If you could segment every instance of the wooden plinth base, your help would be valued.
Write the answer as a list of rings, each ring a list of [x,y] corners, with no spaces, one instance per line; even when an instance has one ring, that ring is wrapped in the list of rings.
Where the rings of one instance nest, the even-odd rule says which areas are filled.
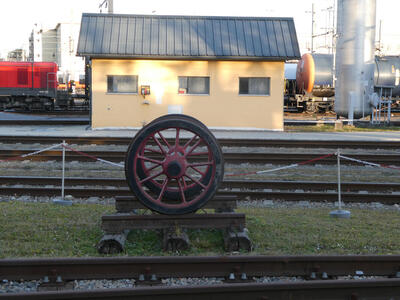
[[[207,209],[214,209],[219,212],[233,212],[237,207],[237,197],[228,195],[222,196],[217,195],[211,200],[207,202],[204,208]],[[147,209],[135,196],[118,196],[115,203],[116,209],[118,213],[128,213],[134,210],[139,209]]]
[[[176,251],[185,250],[190,247],[190,242],[186,232],[187,229],[219,229],[224,231],[224,243],[227,251],[238,251],[240,250],[251,251],[251,242],[248,236],[245,226],[245,215],[233,212],[236,207],[236,198],[228,196],[216,196],[206,204],[205,208],[210,209],[214,209],[215,213],[199,213],[180,215],[174,215],[148,214],[142,215],[131,213],[138,209],[146,209],[135,197],[116,197],[116,206],[118,214],[106,215],[102,216],[102,228],[105,234],[98,244],[97,248],[100,253],[107,254],[119,253],[124,251],[126,239],[130,230],[138,229],[151,230],[160,230],[162,234],[162,243],[164,251]]]

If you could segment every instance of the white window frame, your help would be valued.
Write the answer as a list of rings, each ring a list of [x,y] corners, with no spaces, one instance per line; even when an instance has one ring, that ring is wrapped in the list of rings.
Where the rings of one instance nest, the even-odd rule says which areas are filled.
[[[211,84],[210,76],[179,76],[178,77],[178,95],[186,96],[184,95],[195,96],[210,96]],[[182,88],[179,86],[180,82],[180,78],[183,78],[186,77],[187,79],[192,78],[207,78],[208,80],[208,93],[189,93],[187,92],[183,94],[181,93],[179,93],[179,89]]]
[[[139,89],[138,83],[139,79],[138,80],[138,75],[108,75],[106,76],[107,86],[107,94],[125,94],[138,95]],[[136,79],[136,92],[132,91],[128,92],[110,91],[109,90],[109,78],[112,77],[135,77]]]
[[[244,77],[239,77],[238,84],[238,95],[241,96],[250,96],[255,97],[253,96],[264,97],[271,96],[271,77],[265,76],[254,76],[250,77],[246,76],[247,77],[242,76]],[[268,90],[266,94],[253,94],[249,93],[245,94],[244,93],[240,93],[240,80],[243,79],[251,79],[254,78],[266,78],[268,81]]]

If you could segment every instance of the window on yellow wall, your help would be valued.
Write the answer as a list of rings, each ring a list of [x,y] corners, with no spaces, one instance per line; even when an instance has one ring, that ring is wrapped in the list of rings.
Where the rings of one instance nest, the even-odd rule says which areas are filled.
[[[138,93],[138,76],[136,75],[107,75],[107,92],[110,93]]]
[[[270,95],[270,77],[240,77],[239,80],[239,94],[242,95]]]
[[[181,94],[194,94],[209,95],[210,83],[210,79],[209,77],[187,76],[180,76],[178,77],[179,83],[179,88],[178,93]]]

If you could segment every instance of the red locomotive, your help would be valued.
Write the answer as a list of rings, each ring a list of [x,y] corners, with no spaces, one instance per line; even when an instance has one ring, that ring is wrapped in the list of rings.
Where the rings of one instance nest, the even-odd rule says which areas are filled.
[[[54,102],[57,95],[57,75],[58,67],[56,63],[50,62],[12,62],[4,61],[0,63],[0,109],[13,108],[28,110],[42,109],[51,110],[54,108]]]

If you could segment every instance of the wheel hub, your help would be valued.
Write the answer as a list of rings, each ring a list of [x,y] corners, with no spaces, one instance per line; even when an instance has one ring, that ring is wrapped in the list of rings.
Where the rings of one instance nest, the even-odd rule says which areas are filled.
[[[186,158],[177,152],[172,153],[174,154],[168,155],[167,156],[163,164],[162,165],[163,167],[163,171],[166,176],[171,179],[173,178],[174,179],[182,177],[185,173],[186,172],[187,164]]]
[[[179,175],[181,173],[182,169],[182,168],[179,162],[177,161],[172,161],[172,162],[168,164],[167,168],[166,173],[168,177],[175,177]]]

